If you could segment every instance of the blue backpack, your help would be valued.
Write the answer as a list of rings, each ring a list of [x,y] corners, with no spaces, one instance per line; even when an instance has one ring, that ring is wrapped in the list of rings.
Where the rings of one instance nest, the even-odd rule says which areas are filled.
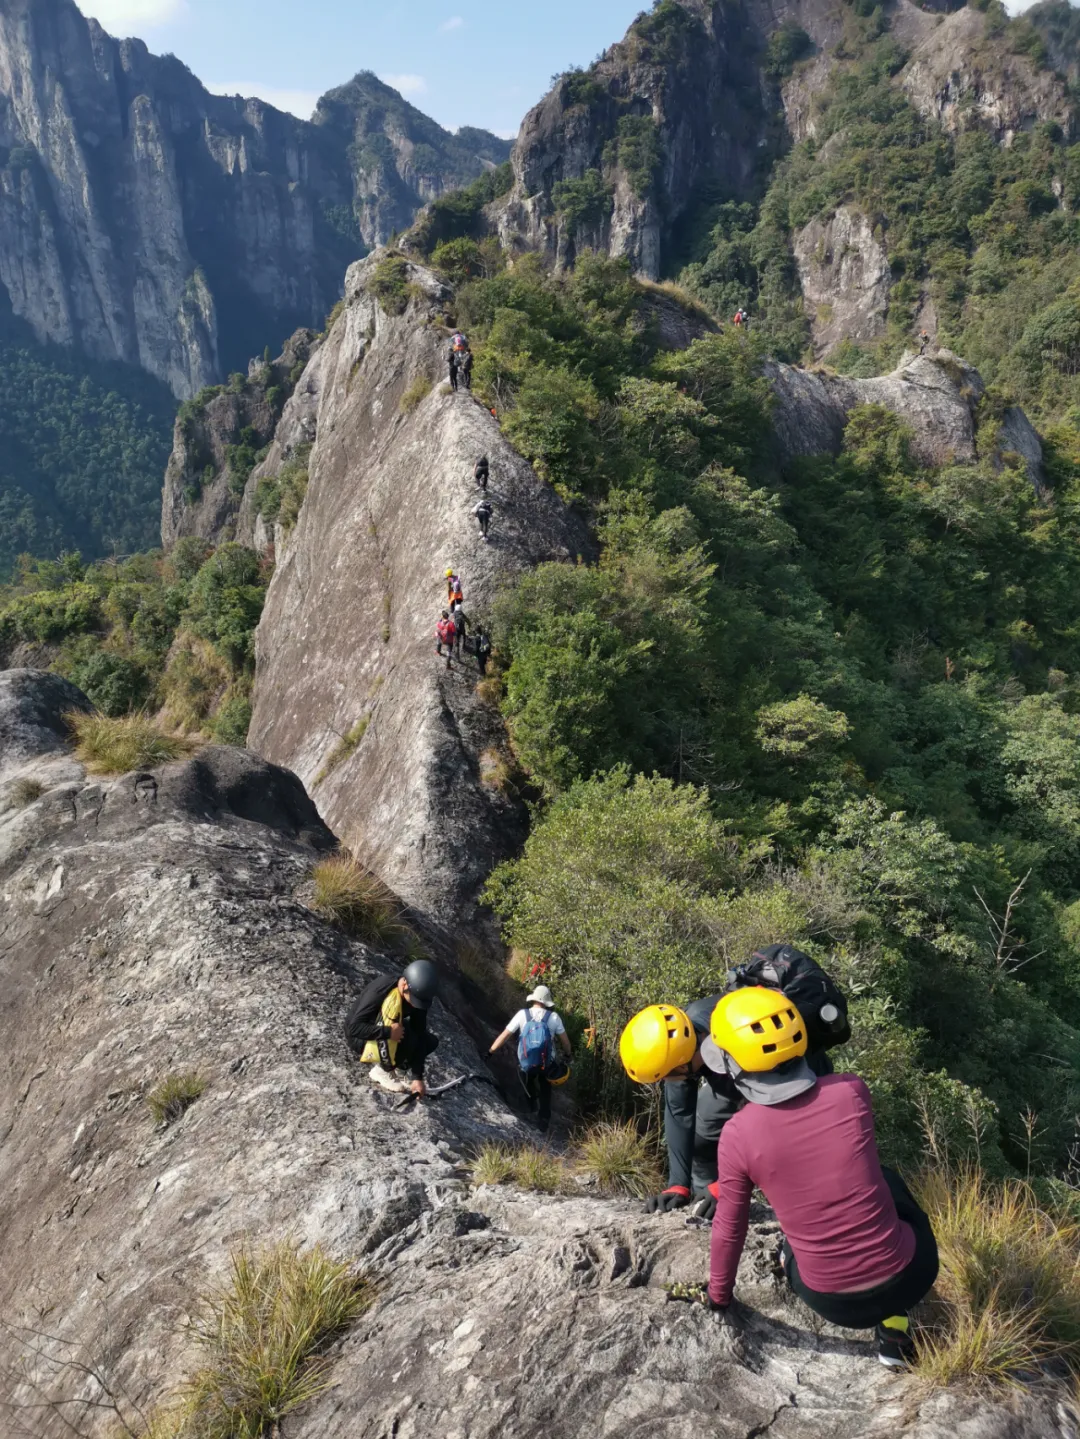
[[[518,1049],[519,1068],[525,1073],[549,1068],[554,1056],[554,1041],[548,1022],[547,1010],[541,1019],[532,1018],[531,1009],[527,1007],[525,1012],[526,1020],[520,1035]]]

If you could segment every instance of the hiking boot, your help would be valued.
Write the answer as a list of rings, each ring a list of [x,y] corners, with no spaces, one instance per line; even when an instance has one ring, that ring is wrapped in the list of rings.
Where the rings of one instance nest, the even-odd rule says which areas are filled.
[[[371,1083],[387,1092],[401,1094],[408,1091],[409,1086],[394,1073],[385,1069],[382,1065],[376,1064],[370,1069],[369,1078]]]
[[[906,1317],[899,1316],[877,1325],[876,1333],[879,1363],[891,1369],[909,1369],[915,1360],[915,1346]]]

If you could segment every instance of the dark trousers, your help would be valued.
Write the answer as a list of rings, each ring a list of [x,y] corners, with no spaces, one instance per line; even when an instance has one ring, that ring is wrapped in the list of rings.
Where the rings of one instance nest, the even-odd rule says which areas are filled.
[[[449,379],[452,391],[458,390],[458,368],[456,362],[452,360],[449,365]]]
[[[914,1231],[916,1242],[915,1254],[904,1270],[880,1286],[853,1294],[825,1294],[812,1290],[802,1281],[794,1254],[785,1239],[783,1249],[783,1262],[789,1286],[813,1310],[828,1322],[843,1328],[856,1329],[872,1328],[887,1318],[904,1314],[923,1299],[936,1281],[939,1266],[937,1246],[929,1218],[916,1201],[901,1176],[890,1168],[883,1167],[883,1174],[893,1198],[900,1219]]]
[[[549,1126],[551,1113],[551,1085],[541,1070],[518,1071],[522,1085],[529,1100],[530,1108],[537,1113],[539,1127],[543,1130]]]
[[[477,516],[482,536],[487,539],[490,520],[490,516]]]

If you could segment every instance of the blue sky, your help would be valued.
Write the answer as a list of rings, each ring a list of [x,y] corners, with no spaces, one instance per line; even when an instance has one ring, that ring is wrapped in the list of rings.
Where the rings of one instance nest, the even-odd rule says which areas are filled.
[[[547,0],[539,5],[507,0],[331,0],[273,0],[75,0],[84,13],[95,15],[113,35],[139,35],[155,52],[175,52],[211,89],[257,95],[301,115],[309,115],[318,96],[363,69],[374,71],[403,92],[410,101],[451,130],[467,123],[512,136],[529,108],[547,91],[552,75],[574,64],[586,64],[618,38],[649,0]]]

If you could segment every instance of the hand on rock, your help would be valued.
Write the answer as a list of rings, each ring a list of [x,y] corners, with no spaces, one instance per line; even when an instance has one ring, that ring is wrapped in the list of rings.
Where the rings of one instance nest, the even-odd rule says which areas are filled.
[[[692,1212],[695,1217],[709,1222],[714,1218],[717,1207],[719,1187],[718,1182],[715,1182],[708,1187],[707,1193],[695,1200]]]
[[[667,1213],[689,1205],[691,1198],[690,1191],[682,1186],[672,1186],[660,1194],[651,1197],[646,1201],[645,1208],[646,1213]]]

